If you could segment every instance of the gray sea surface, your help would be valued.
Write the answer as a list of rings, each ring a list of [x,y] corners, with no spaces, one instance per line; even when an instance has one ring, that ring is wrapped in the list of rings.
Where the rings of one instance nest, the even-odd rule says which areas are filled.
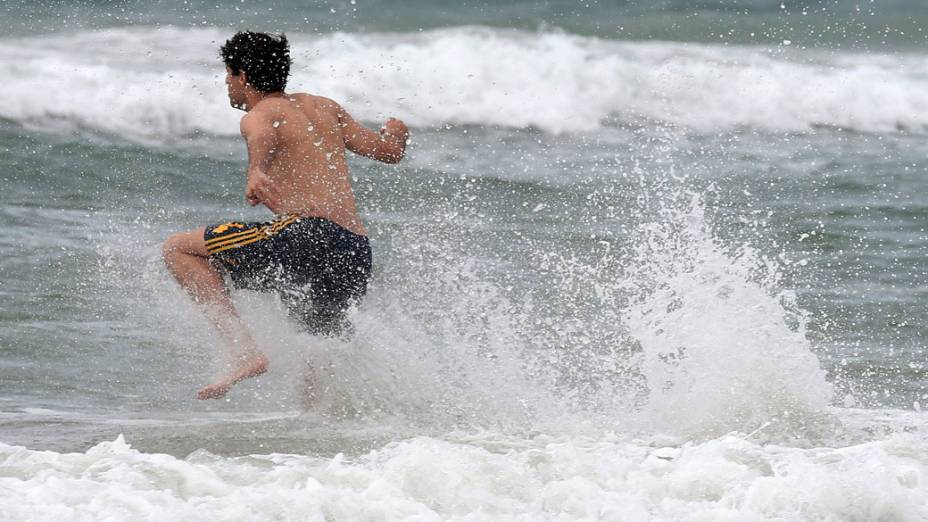
[[[447,458],[446,476],[507,476],[506,466],[538,465],[539,483],[512,498],[555,495],[540,456],[557,461],[561,447],[579,452],[564,462],[580,462],[604,448],[646,467],[697,450],[723,476],[732,454],[750,463],[809,458],[810,469],[790,476],[810,479],[820,472],[857,492],[845,478],[870,465],[897,466],[896,520],[927,513],[914,469],[924,470],[928,293],[928,162],[928,12],[921,2],[295,2],[6,2],[0,3],[0,100],[0,473],[43,493],[34,459],[50,458],[67,475],[71,451],[101,463],[127,458],[131,469],[162,466],[158,452],[217,470],[258,465],[235,457],[295,454],[325,489],[348,487],[326,474],[344,465],[376,474],[402,490],[392,509],[414,500],[441,520],[490,506],[505,514],[504,501],[466,498],[389,474],[434,453]],[[357,336],[344,343],[300,333],[273,297],[244,291],[234,295],[243,317],[273,361],[268,374],[238,385],[224,401],[196,402],[195,392],[226,364],[213,330],[164,269],[159,246],[170,234],[215,222],[270,218],[243,200],[246,151],[224,92],[217,46],[239,28],[286,30],[293,44],[294,70],[290,88],[333,97],[373,129],[389,115],[404,118],[413,130],[406,160],[395,166],[352,157],[351,176],[374,251],[374,278],[365,301],[352,314]],[[774,519],[796,513],[725,494],[711,501]],[[531,505],[539,518],[576,511],[547,496]],[[487,475],[464,456],[486,448],[501,459]],[[91,518],[113,515],[113,502],[72,508]],[[670,504],[642,505],[647,517],[675,519]],[[679,509],[711,488],[693,478]],[[623,494],[650,500],[661,495],[619,487]],[[757,464],[758,476],[781,473],[775,464]],[[591,467],[577,474],[595,482],[602,472]],[[855,460],[856,451],[872,451],[870,464]],[[308,386],[325,391],[311,402]],[[814,451],[835,451],[831,462]]]

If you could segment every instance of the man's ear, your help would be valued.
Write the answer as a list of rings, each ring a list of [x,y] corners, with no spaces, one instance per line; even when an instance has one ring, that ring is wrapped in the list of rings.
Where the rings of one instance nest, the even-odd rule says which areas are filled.
[[[249,80],[247,76],[247,74],[243,69],[240,73],[240,77],[244,83],[244,87],[245,85],[246,87],[250,85]]]

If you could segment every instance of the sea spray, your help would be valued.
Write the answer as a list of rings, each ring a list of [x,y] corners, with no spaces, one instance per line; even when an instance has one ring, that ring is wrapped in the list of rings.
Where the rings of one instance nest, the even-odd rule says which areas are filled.
[[[648,398],[643,411],[655,428],[688,435],[713,434],[734,430],[748,432],[761,428],[790,437],[822,436],[806,423],[817,423],[830,403],[832,390],[805,334],[805,316],[797,309],[792,294],[776,285],[776,267],[748,245],[725,247],[712,235],[700,196],[686,192],[685,204],[674,209],[674,221],[648,224],[642,227],[634,270],[629,272],[636,285],[647,289],[623,311],[626,325],[641,347],[640,370],[647,382]]]
[[[375,279],[362,305],[352,312],[355,334],[348,340],[330,340],[301,333],[272,296],[238,291],[236,301],[259,343],[271,356],[271,372],[233,392],[274,408],[306,408],[337,419],[399,417],[416,426],[427,426],[431,433],[462,426],[493,426],[506,430],[521,430],[584,419],[596,425],[632,430],[658,430],[683,436],[715,436],[733,431],[750,433],[763,426],[761,436],[814,439],[831,433],[819,421],[830,400],[830,387],[805,335],[805,316],[777,281],[777,267],[747,245],[725,246],[708,225],[701,197],[684,188],[686,179],[640,179],[634,208],[622,210],[640,220],[625,233],[606,233],[618,215],[599,220],[599,236],[586,234],[591,248],[571,252],[540,241],[521,245],[536,255],[531,263],[504,261],[479,247],[479,238],[490,234],[477,209],[439,210],[424,222],[379,231],[388,257],[375,259]],[[208,326],[166,276],[153,248],[153,257],[134,292],[150,292],[147,322],[174,324],[172,344],[187,343],[192,366],[201,366],[214,341]],[[129,244],[105,248],[104,278],[115,286],[140,279],[129,277],[134,263],[118,256],[133,249]],[[511,275],[524,270],[523,277],[547,282],[523,292]],[[606,191],[584,203],[600,207],[614,204],[615,192]]]
[[[687,437],[711,437],[734,431],[805,444],[833,436],[837,428],[828,413],[832,392],[805,332],[805,314],[778,281],[778,266],[747,245],[725,246],[711,231],[700,196],[678,187],[665,187],[647,202],[656,206],[638,230],[632,254],[604,242],[585,259],[555,251],[540,255],[537,269],[549,279],[543,292],[557,296],[558,307],[538,306],[545,296],[529,294],[516,301],[500,286],[498,268],[491,260],[469,255],[446,232],[466,226],[467,220],[455,215],[432,224],[415,226],[392,239],[404,265],[371,295],[356,318],[363,329],[358,350],[333,352],[338,357],[367,360],[367,379],[388,374],[393,384],[390,392],[415,405],[414,416],[425,416],[424,404],[441,405],[432,414],[453,412],[465,424],[524,427],[563,422],[579,413],[600,426],[614,424],[630,430],[652,429]]]
[[[458,237],[447,231],[469,227],[468,221],[456,212],[449,212],[440,220],[407,227],[392,237],[393,257],[399,264],[380,276],[353,318],[358,332],[350,342],[355,353],[374,373],[393,382],[387,394],[392,403],[391,412],[406,412],[415,423],[424,422],[437,426],[449,426],[448,422],[524,429],[530,427],[540,410],[547,411],[546,405],[556,401],[556,395],[541,373],[531,371],[538,368],[540,354],[529,337],[519,330],[520,305],[507,297],[505,292],[493,279],[502,268],[493,262],[463,252]]]

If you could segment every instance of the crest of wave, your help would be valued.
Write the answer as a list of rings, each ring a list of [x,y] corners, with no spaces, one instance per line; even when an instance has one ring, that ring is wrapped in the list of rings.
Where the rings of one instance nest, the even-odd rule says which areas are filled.
[[[534,127],[553,133],[594,131],[611,122],[667,122],[704,132],[745,127],[781,131],[803,131],[819,125],[876,132],[923,131],[928,124],[928,99],[924,74],[926,58],[913,54],[838,53],[685,43],[614,41],[553,32],[532,32],[473,27],[455,27],[412,33],[375,33],[291,34],[295,62],[290,89],[307,90],[337,99],[358,118],[375,122],[393,114],[418,127],[450,123]],[[171,143],[200,134],[235,135],[238,114],[229,107],[216,48],[232,31],[215,28],[133,27],[0,40],[0,72],[5,79],[0,117],[39,128],[101,132],[148,144]],[[35,85],[44,85],[43,96],[35,96]]]

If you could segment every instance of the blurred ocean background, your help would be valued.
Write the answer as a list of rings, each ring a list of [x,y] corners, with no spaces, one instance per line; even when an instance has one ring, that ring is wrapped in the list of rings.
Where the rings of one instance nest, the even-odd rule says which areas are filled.
[[[124,1],[0,1],[0,496],[0,520],[928,520],[928,372],[926,361],[928,290],[928,4],[916,0],[724,1]],[[352,159],[352,177],[374,250],[375,277],[367,299],[352,313],[358,335],[347,343],[307,336],[288,323],[279,301],[258,293],[235,294],[243,316],[272,360],[270,373],[237,386],[222,402],[197,402],[194,393],[225,365],[215,334],[162,266],[159,244],[171,233],[222,220],[268,218],[243,200],[246,151],[226,96],[218,47],[240,29],[287,32],[295,65],[289,89],[332,97],[372,128],[391,115],[405,120],[414,132],[406,160],[397,167]],[[306,404],[307,380],[325,391],[317,404]]]

